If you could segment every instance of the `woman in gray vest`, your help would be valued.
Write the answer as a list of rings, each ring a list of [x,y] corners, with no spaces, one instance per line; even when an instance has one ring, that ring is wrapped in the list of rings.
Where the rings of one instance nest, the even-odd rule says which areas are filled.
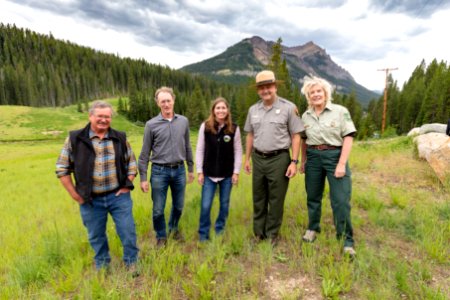
[[[202,185],[201,208],[199,230],[198,229],[200,242],[209,240],[209,235],[211,223],[210,214],[216,188],[219,187],[219,195],[220,207],[218,216],[215,223],[215,229],[216,235],[223,233],[228,215],[231,189],[233,184],[237,184],[242,160],[242,150],[240,132],[238,126],[232,122],[230,107],[226,99],[219,97],[212,104],[210,114],[206,121],[202,123],[199,132],[196,150],[196,163],[198,175],[198,183]]]
[[[326,80],[316,77],[306,77],[301,91],[307,97],[308,108],[302,117],[305,128],[304,141],[302,145],[302,155],[300,172],[305,174],[305,181],[309,221],[308,228],[302,240],[306,242],[313,242],[320,231],[321,206],[326,177],[328,181],[330,190],[330,199],[333,212],[333,217],[338,239],[343,239],[344,245],[344,253],[354,257],[356,253],[353,247],[354,242],[352,226],[350,217],[351,179],[351,173],[348,164],[348,160],[356,130],[348,111],[345,107],[331,103],[332,87]]]

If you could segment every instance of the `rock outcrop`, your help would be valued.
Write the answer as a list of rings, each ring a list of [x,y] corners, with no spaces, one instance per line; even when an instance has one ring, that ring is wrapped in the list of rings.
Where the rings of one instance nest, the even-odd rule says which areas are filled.
[[[420,127],[417,127],[412,129],[408,132],[407,136],[409,137],[413,137],[416,136],[420,134]]]
[[[430,157],[428,161],[431,166],[442,183],[445,185],[450,183],[450,138],[447,138],[447,141],[443,143],[440,147],[433,151],[431,153]]]
[[[419,134],[424,134],[432,132],[441,133],[445,134],[447,125],[438,123],[433,123],[431,124],[425,124],[420,127],[420,131]]]
[[[431,132],[430,133],[422,134],[413,139],[416,144],[417,144],[419,157],[423,159],[427,160],[431,167],[434,171],[439,179],[443,184],[449,183],[450,177],[450,138],[445,133]]]
[[[181,69],[188,72],[208,76],[212,76],[216,79],[234,84],[239,83],[247,84],[249,80],[253,80],[256,73],[263,69],[267,68],[270,63],[273,52],[274,41],[267,41],[258,36],[245,39],[229,47],[223,52],[206,60],[185,66]],[[354,93],[363,106],[367,106],[371,99],[380,97],[378,93],[369,90],[358,84],[349,72],[337,64],[326,51],[314,42],[310,41],[304,44],[291,47],[282,45],[282,57],[286,62],[293,83],[297,83],[299,87],[303,85],[303,79],[305,75],[313,75],[325,78],[336,87],[337,93],[347,94]]]

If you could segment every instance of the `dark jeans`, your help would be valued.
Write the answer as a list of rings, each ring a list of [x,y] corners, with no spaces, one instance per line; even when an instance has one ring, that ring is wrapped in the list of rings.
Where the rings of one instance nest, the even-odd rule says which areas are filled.
[[[290,163],[290,156],[289,152],[284,152],[272,157],[263,157],[255,153],[252,154],[253,166],[252,178],[253,202],[254,213],[253,220],[253,228],[255,236],[262,238],[277,238],[282,223],[285,197],[288,188],[289,178],[285,176],[286,171]]]
[[[124,250],[123,261],[129,266],[137,261],[138,253],[138,249],[136,245],[136,235],[135,224],[132,213],[132,202],[129,191],[116,197],[114,193],[110,193],[104,196],[93,198],[92,205],[87,203],[80,206],[80,211],[83,223],[87,229],[90,244],[95,252],[95,260],[96,268],[106,267],[111,261],[106,233],[106,228],[108,213],[110,213],[116,226],[116,231],[121,241]]]
[[[353,231],[350,217],[351,181],[351,172],[347,162],[346,169],[346,175],[341,178],[335,178],[334,173],[341,154],[341,149],[333,150],[323,150],[307,149],[307,161],[305,167],[305,183],[307,195],[307,201],[309,221],[308,229],[320,232],[321,207],[325,183],[325,178],[327,178],[329,184],[331,205],[333,213],[333,217],[338,239],[344,238],[344,246],[353,246],[354,242],[353,237]]]
[[[184,165],[181,165],[177,168],[173,169],[169,167],[166,167],[153,164],[151,170],[151,178],[150,180],[152,193],[153,207],[153,224],[157,239],[167,239],[165,216],[164,214],[168,189],[170,186],[172,198],[172,207],[168,226],[170,231],[177,231],[184,204],[186,180],[186,173]]]
[[[215,223],[215,230],[216,234],[221,234],[225,228],[226,220],[228,216],[229,209],[230,195],[232,187],[232,182],[231,177],[224,178],[224,179],[218,182],[212,181],[209,177],[205,176],[204,179],[204,183],[202,187],[202,195],[201,204],[200,223],[198,232],[200,240],[208,240],[210,231],[211,221],[210,213],[215,193],[217,186],[219,186],[219,195],[220,207],[218,216]]]

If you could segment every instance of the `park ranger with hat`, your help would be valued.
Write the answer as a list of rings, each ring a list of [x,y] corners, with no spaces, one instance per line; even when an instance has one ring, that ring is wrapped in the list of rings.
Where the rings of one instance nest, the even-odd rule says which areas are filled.
[[[261,99],[255,104],[250,107],[244,128],[247,133],[246,140],[246,154],[244,166],[245,172],[251,174],[250,160],[252,160],[253,169],[252,176],[253,205],[254,209],[253,224],[254,235],[258,240],[269,239],[274,246],[279,240],[279,232],[282,222],[285,196],[288,188],[289,179],[296,175],[298,159],[300,148],[300,134],[304,129],[295,104],[287,100],[277,96],[277,82],[272,71],[265,70],[256,74],[256,88]],[[292,160],[289,151],[289,147],[292,147]]]
[[[344,247],[344,253],[354,257],[356,253],[353,247],[354,242],[352,226],[350,217],[351,175],[348,164],[348,160],[356,130],[348,110],[343,106],[331,103],[332,87],[326,80],[316,77],[305,77],[304,84],[301,91],[306,96],[309,107],[302,117],[305,125],[305,131],[302,135],[306,142],[302,144],[302,160],[300,172],[305,174],[305,181],[309,221],[308,227],[302,241],[313,242],[320,231],[321,205],[325,184],[326,177],[330,188],[330,198],[333,214],[333,218],[336,229],[336,235],[338,239],[343,239]]]

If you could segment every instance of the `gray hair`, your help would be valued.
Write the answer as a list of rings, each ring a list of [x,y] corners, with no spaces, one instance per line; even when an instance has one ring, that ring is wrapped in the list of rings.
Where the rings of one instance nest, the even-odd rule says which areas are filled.
[[[172,97],[172,98],[174,102],[176,97],[175,95],[172,88],[164,86],[157,89],[157,91],[155,93],[155,102],[158,103],[158,97],[159,93],[164,92],[165,92],[169,93]]]
[[[99,109],[108,108],[111,110],[111,115],[115,114],[112,106],[110,103],[100,100],[95,100],[91,105],[89,109],[89,114],[91,115],[94,113],[95,109]]]
[[[305,95],[308,103],[308,106],[311,106],[310,101],[309,92],[312,87],[316,85],[320,86],[324,91],[325,95],[325,99],[326,103],[328,103],[332,101],[332,96],[333,88],[331,84],[329,82],[322,78],[314,76],[305,76],[304,79],[304,83],[302,88],[301,89],[301,93]]]

